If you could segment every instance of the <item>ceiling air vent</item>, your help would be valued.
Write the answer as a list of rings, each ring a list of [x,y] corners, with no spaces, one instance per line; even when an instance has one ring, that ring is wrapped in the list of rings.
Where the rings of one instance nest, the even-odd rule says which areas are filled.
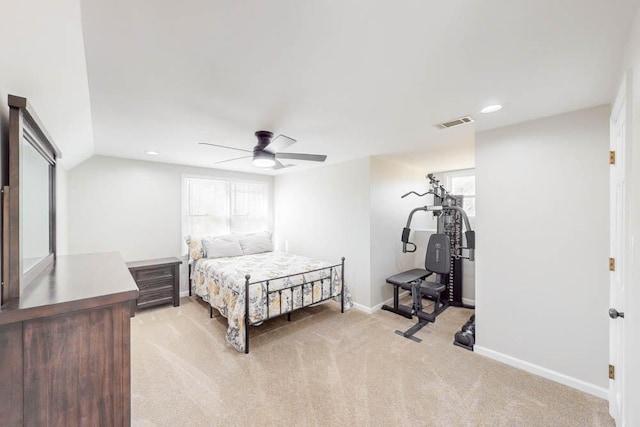
[[[474,122],[474,121],[470,116],[466,116],[457,119],[434,125],[438,128],[441,129],[445,129],[465,124]]]

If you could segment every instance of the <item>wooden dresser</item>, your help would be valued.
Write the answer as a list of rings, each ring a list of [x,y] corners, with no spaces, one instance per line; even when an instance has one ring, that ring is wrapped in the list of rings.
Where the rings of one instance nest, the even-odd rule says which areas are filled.
[[[139,289],[139,297],[137,303],[137,308],[144,308],[162,304],[171,303],[176,307],[180,305],[180,298],[179,294],[180,282],[179,271],[182,261],[176,257],[165,258],[131,262],[126,264]]]
[[[96,254],[61,256],[22,291],[21,297],[0,307],[0,420],[2,426],[85,426],[93,425],[130,426],[130,317],[139,291],[119,253]]]

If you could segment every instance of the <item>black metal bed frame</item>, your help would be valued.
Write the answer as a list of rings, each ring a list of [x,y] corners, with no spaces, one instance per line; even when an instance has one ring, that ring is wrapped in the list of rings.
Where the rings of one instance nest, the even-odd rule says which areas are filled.
[[[249,354],[249,327],[257,325],[269,320],[280,316],[286,314],[289,321],[291,320],[291,313],[296,310],[314,305],[334,298],[340,295],[341,313],[344,313],[344,291],[345,287],[344,278],[344,270],[345,258],[341,257],[341,263],[320,268],[264,280],[254,282],[250,282],[251,276],[247,274],[245,277],[245,283],[244,287],[245,295],[245,317],[244,321],[245,331],[245,348],[244,353]],[[252,323],[249,317],[250,287],[256,285],[266,285],[266,291],[263,290],[264,302],[266,310],[266,317]],[[308,282],[303,279],[302,283],[287,286],[274,290],[269,290],[270,282],[289,278],[323,270],[329,270],[329,277],[317,279]],[[282,293],[288,291],[291,293],[291,310],[282,313]],[[341,284],[340,293],[333,293],[332,290],[334,286],[334,269],[340,267],[340,276]],[[270,313],[269,306],[272,294],[278,294],[279,302],[279,312],[275,314]],[[300,288],[300,306],[294,309],[294,303],[293,298],[295,288]],[[311,286],[311,303],[304,304],[304,294],[305,286]],[[314,300],[314,295],[315,287],[318,282],[321,287],[321,295],[319,299]],[[191,263],[189,263],[189,295],[192,295]],[[325,282],[328,282],[329,290],[329,296],[324,298],[324,290]],[[210,317],[213,317],[214,306],[210,306]]]

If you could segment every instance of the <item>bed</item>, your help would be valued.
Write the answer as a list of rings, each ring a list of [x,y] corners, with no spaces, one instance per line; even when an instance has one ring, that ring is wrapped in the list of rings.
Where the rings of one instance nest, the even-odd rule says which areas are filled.
[[[228,324],[226,339],[237,351],[249,353],[249,327],[282,315],[290,316],[292,311],[333,299],[340,299],[341,312],[352,307],[352,301],[348,291],[344,285],[344,257],[339,264],[332,264],[305,257],[277,251],[259,253],[239,256],[197,259],[190,262],[190,274],[189,291],[200,297],[210,305],[212,314],[214,308],[227,318]]]

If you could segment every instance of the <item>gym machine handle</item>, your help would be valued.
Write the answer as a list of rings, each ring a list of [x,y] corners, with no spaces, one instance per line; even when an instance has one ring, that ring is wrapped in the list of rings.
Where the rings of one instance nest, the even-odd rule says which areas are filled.
[[[466,258],[471,261],[475,261],[475,232],[471,228],[467,214],[460,206],[424,206],[412,210],[409,215],[406,226],[403,229],[402,235],[401,239],[403,243],[403,253],[412,252],[416,251],[417,247],[414,243],[409,242],[410,226],[414,213],[421,211],[431,211],[435,212],[446,211],[451,211],[451,210],[459,212],[462,217],[466,229],[465,234],[467,242],[467,248],[463,248],[469,250],[469,256]],[[407,245],[411,245],[411,248],[407,248]]]
[[[467,245],[466,249],[470,250],[469,251],[469,255],[468,258],[471,262],[475,260],[475,231],[471,230],[467,230],[466,232],[465,230],[465,236]]]
[[[414,243],[410,242],[409,241],[410,229],[405,227],[406,228],[403,228],[401,239],[403,243],[403,253],[411,253],[416,251],[417,247]],[[411,245],[413,247],[409,248],[408,249],[407,245]]]
[[[427,195],[429,194],[433,194],[433,192],[432,191],[428,191],[422,194],[420,194],[414,191],[411,191],[401,196],[401,198],[404,198],[412,194],[414,194],[418,196],[418,197],[422,197]]]

